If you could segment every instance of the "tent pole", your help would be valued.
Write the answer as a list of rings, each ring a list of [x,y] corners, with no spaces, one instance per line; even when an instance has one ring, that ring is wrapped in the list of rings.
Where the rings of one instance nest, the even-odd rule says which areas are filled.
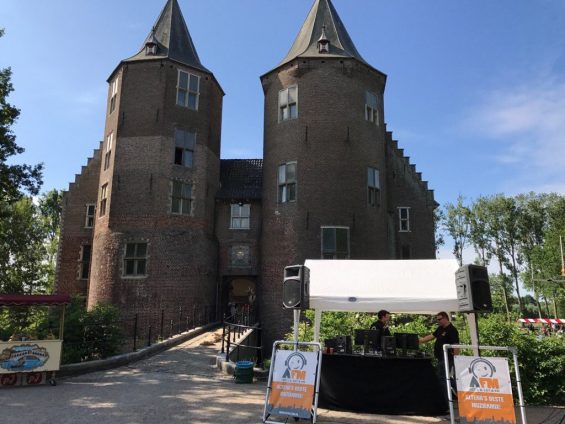
[[[299,329],[299,322],[301,309],[295,309],[293,310],[294,316],[294,339],[295,345],[298,341]]]
[[[475,356],[480,356],[479,347],[478,349],[479,343],[478,326],[477,317],[475,313],[466,314],[469,330],[471,341],[471,345],[476,346],[472,348]]]
[[[319,342],[319,338],[321,319],[322,311],[316,308],[315,313],[314,332],[314,342]]]

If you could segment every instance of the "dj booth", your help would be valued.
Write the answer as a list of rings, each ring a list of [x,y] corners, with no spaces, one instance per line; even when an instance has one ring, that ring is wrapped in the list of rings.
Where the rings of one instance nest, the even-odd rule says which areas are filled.
[[[416,357],[382,357],[370,355],[346,354],[324,354],[322,362],[319,401],[317,406],[327,409],[394,415],[413,415],[432,416],[446,413],[448,406],[433,365],[430,358]]]

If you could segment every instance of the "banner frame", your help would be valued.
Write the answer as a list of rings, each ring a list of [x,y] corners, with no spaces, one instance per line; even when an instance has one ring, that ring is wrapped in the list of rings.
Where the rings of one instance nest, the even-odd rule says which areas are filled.
[[[284,424],[284,422],[268,420],[270,415],[267,412],[267,408],[270,394],[272,390],[272,381],[276,359],[277,347],[281,345],[291,345],[294,347],[294,351],[298,351],[299,346],[312,346],[317,348],[317,359],[313,405],[312,406],[310,422],[314,424],[316,423],[319,392],[321,371],[322,353],[321,343],[317,342],[310,342],[290,341],[280,340],[274,342],[272,352],[266,394],[262,422],[266,424]]]
[[[448,396],[450,415],[450,420],[451,424],[455,424],[454,403],[451,387],[449,373],[448,350],[451,349],[470,349],[477,350],[480,357],[480,349],[502,351],[508,351],[512,353],[514,364],[519,399],[520,413],[522,420],[522,424],[527,424],[523,394],[519,369],[519,365],[516,347],[510,346],[494,346],[474,345],[444,344],[443,349],[444,360],[446,380],[446,388]]]

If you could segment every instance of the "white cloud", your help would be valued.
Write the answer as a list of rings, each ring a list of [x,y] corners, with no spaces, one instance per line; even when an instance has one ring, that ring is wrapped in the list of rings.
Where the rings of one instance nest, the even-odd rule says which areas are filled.
[[[565,156],[565,81],[554,76],[541,76],[537,78],[530,75],[517,85],[506,85],[481,96],[476,103],[463,124],[466,131],[500,142],[502,145],[495,149],[495,159],[502,165],[521,166],[520,175],[512,175],[512,185],[537,191],[544,187],[564,193],[565,184],[560,184],[563,179],[563,160]]]

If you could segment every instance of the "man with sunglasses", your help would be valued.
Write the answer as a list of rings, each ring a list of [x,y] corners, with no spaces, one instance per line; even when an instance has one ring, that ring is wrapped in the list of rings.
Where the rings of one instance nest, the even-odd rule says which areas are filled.
[[[449,320],[449,315],[443,311],[436,314],[436,319],[438,323],[438,328],[433,332],[435,333],[423,337],[419,339],[419,343],[422,344],[435,339],[434,350],[434,357],[438,360],[437,373],[445,396],[447,397],[445,386],[445,365],[443,351],[443,344],[459,344],[459,335],[458,331]],[[454,362],[453,355],[459,353],[459,349],[450,349],[448,352],[449,370],[451,375],[453,375]]]

